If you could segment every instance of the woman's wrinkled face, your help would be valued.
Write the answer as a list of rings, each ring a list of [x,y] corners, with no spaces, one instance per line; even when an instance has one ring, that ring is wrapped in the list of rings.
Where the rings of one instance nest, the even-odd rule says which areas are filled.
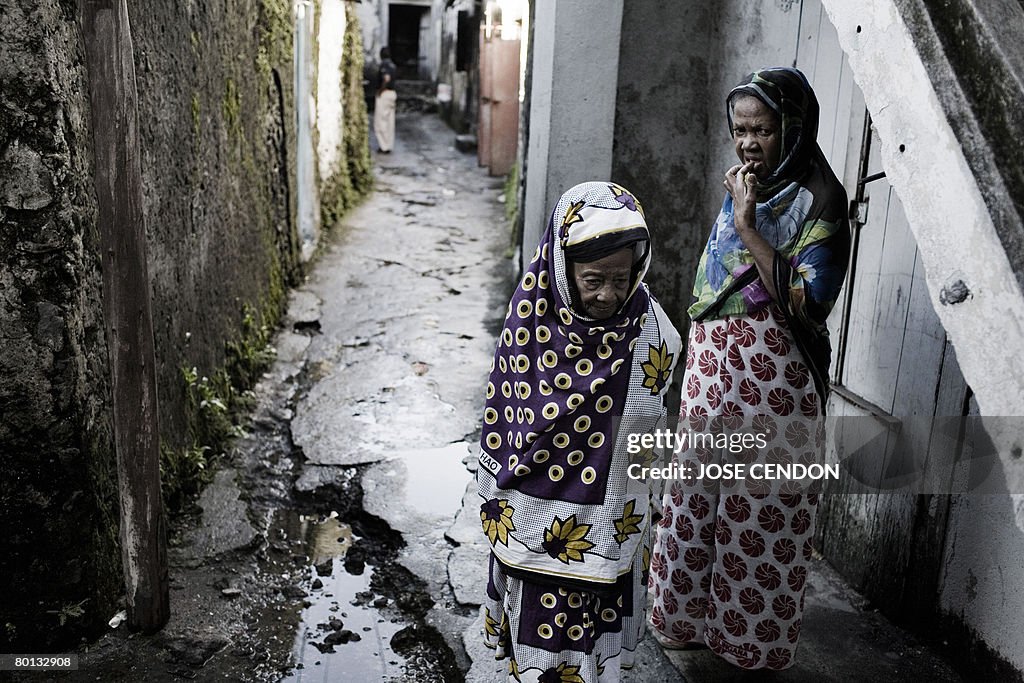
[[[626,247],[594,262],[588,263],[571,263],[571,271],[581,302],[582,312],[591,318],[597,320],[607,319],[615,314],[625,301],[629,293],[633,260],[633,248]]]
[[[741,96],[733,101],[732,134],[735,150],[741,164],[754,163],[750,170],[760,180],[767,179],[778,166],[781,160],[781,123],[777,114],[761,100],[752,96]]]

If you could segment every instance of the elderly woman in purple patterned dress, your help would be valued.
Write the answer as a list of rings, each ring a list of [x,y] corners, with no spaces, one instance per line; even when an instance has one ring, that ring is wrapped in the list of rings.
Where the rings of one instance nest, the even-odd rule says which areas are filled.
[[[626,189],[609,182],[588,182],[570,189],[558,201],[544,236],[510,303],[488,381],[478,476],[482,528],[492,548],[485,612],[485,640],[499,659],[510,658],[510,680],[548,683],[618,682],[620,669],[629,668],[645,622],[645,578],[650,558],[650,489],[647,482],[628,478],[627,432],[645,432],[665,423],[665,391],[680,348],[680,337],[642,280],[650,262],[650,238],[641,205]]]

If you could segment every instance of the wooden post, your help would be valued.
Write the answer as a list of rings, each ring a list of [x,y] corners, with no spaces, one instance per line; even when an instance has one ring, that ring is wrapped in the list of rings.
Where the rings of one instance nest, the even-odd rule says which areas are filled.
[[[95,162],[94,172],[103,274],[103,305],[112,382],[115,439],[120,503],[120,536],[130,627],[149,633],[160,629],[169,619],[166,532],[159,476],[159,437],[154,347],[142,196],[140,149],[138,137],[137,93],[126,0],[84,0],[80,5],[88,69]]]

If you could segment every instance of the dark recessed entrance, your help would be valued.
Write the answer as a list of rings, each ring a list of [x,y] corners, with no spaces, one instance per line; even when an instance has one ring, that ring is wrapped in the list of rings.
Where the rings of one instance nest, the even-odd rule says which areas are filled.
[[[389,5],[389,34],[388,39],[392,57],[397,66],[397,75],[398,79],[415,80],[427,78],[426,49],[426,39],[429,28],[429,7],[414,5],[393,4]]]

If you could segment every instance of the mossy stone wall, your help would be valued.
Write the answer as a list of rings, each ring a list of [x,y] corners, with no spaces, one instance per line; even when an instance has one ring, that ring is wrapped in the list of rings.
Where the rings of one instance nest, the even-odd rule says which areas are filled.
[[[166,447],[173,452],[194,447],[201,417],[189,410],[188,387],[182,372],[195,367],[199,377],[211,377],[239,362],[237,350],[248,348],[251,335],[277,322],[284,304],[286,289],[298,276],[298,241],[295,231],[292,30],[291,7],[287,0],[234,0],[228,3],[128,0],[136,58],[145,199],[160,402],[161,431]]]
[[[92,172],[92,142],[89,126],[88,84],[74,3],[43,0],[32,3],[0,0],[0,205],[0,541],[0,652],[55,652],[112,617],[121,585],[107,356],[101,304],[101,278]]]
[[[361,30],[354,3],[346,2],[346,23],[341,70],[342,86],[342,139],[337,161],[329,176],[321,179],[320,197],[321,203],[321,223],[327,230],[331,229],[347,209],[355,205],[372,187],[373,180],[368,138],[369,126],[363,86],[364,59]]]
[[[87,74],[75,2],[0,0],[0,315],[0,512],[5,533],[0,535],[0,647],[5,651],[66,651],[84,636],[98,634],[115,611],[121,584],[107,352],[104,340]],[[294,131],[291,3],[286,0],[232,0],[226,3],[129,0],[137,83],[144,194],[158,378],[162,442],[172,463],[226,434],[224,415],[200,415],[195,397],[209,394],[232,401],[258,377],[268,334],[282,313],[287,289],[301,271],[294,222]],[[178,482],[171,468],[167,483],[172,491]]]

